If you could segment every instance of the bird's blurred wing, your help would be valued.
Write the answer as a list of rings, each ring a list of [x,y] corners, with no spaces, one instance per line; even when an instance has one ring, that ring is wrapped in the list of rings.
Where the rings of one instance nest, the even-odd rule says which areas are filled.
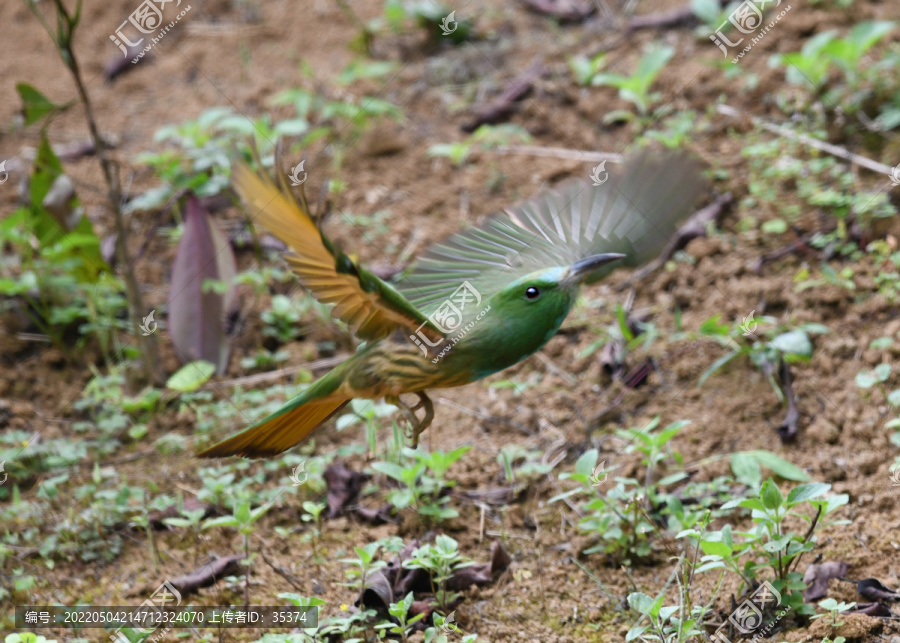
[[[557,189],[545,192],[511,210],[488,217],[483,224],[453,235],[429,248],[398,286],[398,290],[415,306],[428,314],[466,281],[484,297],[489,297],[516,279],[536,270],[556,266],[566,266],[589,256],[602,253],[622,253],[627,255],[624,260],[600,268],[588,277],[587,282],[597,281],[618,266],[637,266],[650,259],[674,236],[678,223],[690,212],[693,205],[706,189],[699,163],[684,153],[643,151],[634,155],[619,169],[610,171],[608,179],[599,186],[581,180],[569,182]]]
[[[440,337],[440,333],[423,314],[392,286],[359,266],[349,257],[338,249],[323,235],[307,212],[286,189],[279,189],[268,176],[254,172],[241,161],[232,168],[232,185],[247,207],[252,220],[260,224],[289,246],[293,253],[287,259],[305,287],[322,303],[334,305],[333,316],[347,323],[359,338],[369,340],[381,339],[399,329],[414,331],[424,323],[423,331],[434,338]]]

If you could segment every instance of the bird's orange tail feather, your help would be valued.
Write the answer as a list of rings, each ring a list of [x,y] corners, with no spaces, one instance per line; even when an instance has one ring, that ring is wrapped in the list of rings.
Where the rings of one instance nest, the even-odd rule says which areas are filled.
[[[281,453],[302,441],[318,426],[339,411],[350,400],[344,399],[310,400],[289,411],[268,419],[200,453],[199,457],[213,457],[242,456],[251,458],[270,457]]]

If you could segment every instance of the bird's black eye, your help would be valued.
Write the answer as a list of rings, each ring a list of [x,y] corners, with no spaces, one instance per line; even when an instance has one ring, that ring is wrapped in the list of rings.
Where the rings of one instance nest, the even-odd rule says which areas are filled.
[[[532,300],[536,299],[540,296],[540,292],[538,288],[532,286],[527,288],[525,292],[526,298]]]

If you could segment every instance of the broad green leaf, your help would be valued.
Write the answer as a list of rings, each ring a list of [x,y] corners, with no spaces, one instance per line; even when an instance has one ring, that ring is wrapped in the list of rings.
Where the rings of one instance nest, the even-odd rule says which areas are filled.
[[[763,483],[760,495],[762,502],[766,509],[772,510],[777,509],[782,505],[784,498],[779,488],[771,479],[768,479]]]
[[[575,470],[577,474],[588,476],[592,475],[593,471],[597,464],[599,453],[597,449],[590,449],[579,457],[575,464]]]
[[[167,387],[173,390],[185,393],[196,391],[201,386],[211,378],[215,371],[215,365],[207,361],[199,360],[185,365],[169,378],[166,383]]]
[[[389,477],[401,482],[403,481],[404,473],[404,469],[397,464],[386,462],[376,462],[371,465],[372,469]]]
[[[62,106],[55,104],[48,99],[39,91],[32,86],[26,83],[17,83],[16,89],[22,100],[26,126],[30,125],[42,119],[49,114],[57,110],[62,109]]]
[[[630,606],[642,614],[648,615],[654,604],[654,599],[643,593],[639,592],[635,592],[628,595],[627,600]]]
[[[811,357],[813,350],[812,344],[808,336],[805,332],[798,330],[793,330],[777,336],[772,340],[772,345],[783,353],[790,355],[796,355],[807,358]]]
[[[758,489],[762,481],[760,466],[758,460],[752,454],[744,453],[734,453],[731,457],[731,467],[737,481],[748,486],[754,490]]]
[[[784,234],[788,229],[787,223],[782,219],[774,219],[764,222],[761,226],[761,231],[767,234]]]
[[[806,484],[799,485],[790,491],[786,502],[791,505],[810,500],[821,496],[831,489],[831,485],[826,483],[819,483],[815,482]]]
[[[723,558],[730,558],[732,554],[732,548],[722,542],[709,541],[705,540],[700,543],[701,548],[705,554],[719,556]]]
[[[768,451],[762,450],[753,450],[745,453],[754,457],[763,466],[767,467],[779,476],[785,479],[801,482],[805,482],[809,480],[809,476],[804,473],[801,469],[784,459]]]

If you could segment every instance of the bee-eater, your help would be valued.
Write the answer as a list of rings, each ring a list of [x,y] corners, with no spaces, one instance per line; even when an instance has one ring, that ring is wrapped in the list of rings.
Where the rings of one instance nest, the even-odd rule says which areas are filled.
[[[619,265],[636,266],[655,256],[706,188],[698,163],[682,153],[644,151],[632,156],[618,172],[594,172],[593,182],[573,181],[554,191],[545,192],[516,208],[488,217],[482,225],[464,230],[431,247],[395,286],[368,272],[326,238],[309,215],[305,199],[295,200],[281,174],[281,187],[241,162],[233,167],[232,182],[252,218],[290,247],[287,259],[308,291],[323,303],[334,304],[333,316],[345,322],[364,343],[347,359],[267,418],[199,454],[204,457],[242,456],[269,457],[294,447],[353,398],[383,398],[399,406],[411,423],[413,445],[435,415],[426,390],[462,386],[512,366],[539,350],[555,335],[576,301],[580,284],[598,281]],[[420,402],[411,408],[399,399],[402,393],[417,393]],[[424,416],[420,421],[414,412],[424,408]]]

